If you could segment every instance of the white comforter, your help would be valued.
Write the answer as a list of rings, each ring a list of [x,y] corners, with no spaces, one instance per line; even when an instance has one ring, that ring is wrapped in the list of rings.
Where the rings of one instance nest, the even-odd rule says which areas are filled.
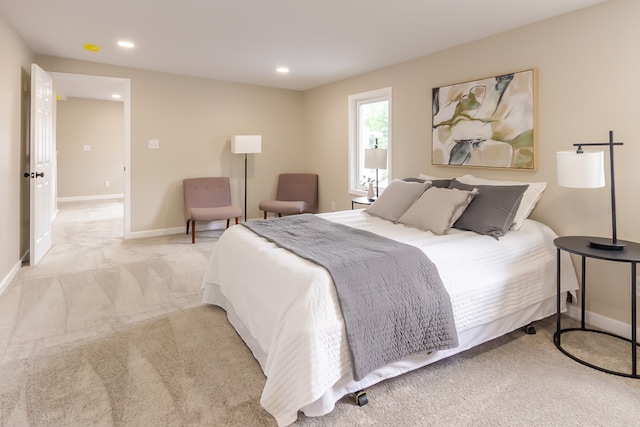
[[[350,380],[351,367],[342,319],[332,281],[326,270],[274,245],[241,226],[234,226],[224,232],[216,246],[205,275],[203,302],[223,306],[259,362],[267,378],[261,401],[262,406],[275,417],[279,425],[287,425],[296,421],[298,411],[302,410],[308,415],[320,415],[330,412],[341,395],[332,396],[332,386]],[[552,242],[556,236],[546,225],[528,219],[519,231],[511,231],[500,239],[452,229],[449,235],[439,236],[370,216],[360,210],[321,214],[327,219],[370,231],[421,248],[437,266],[443,282],[450,295],[458,333],[517,315],[519,311],[527,312],[542,300],[548,300],[556,295],[556,250]],[[563,290],[577,290],[577,280],[568,255],[563,252]],[[356,385],[362,388],[410,369],[400,366],[392,373],[386,372],[382,377],[375,372]],[[536,318],[524,318],[520,324],[507,325],[507,332],[539,318],[540,314],[530,314]]]

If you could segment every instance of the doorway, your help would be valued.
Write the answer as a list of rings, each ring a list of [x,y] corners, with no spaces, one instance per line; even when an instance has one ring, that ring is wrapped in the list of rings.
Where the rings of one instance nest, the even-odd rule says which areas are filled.
[[[131,136],[131,106],[130,79],[122,78],[51,72],[49,72],[53,80],[56,93],[59,101],[66,99],[77,99],[110,102],[116,102],[121,104],[122,124],[122,155],[119,160],[120,164],[116,167],[122,173],[121,192],[122,218],[120,235],[126,239],[130,234],[131,230],[130,211],[130,158]],[[84,199],[91,201],[110,197],[98,194],[93,197],[85,195]],[[57,167],[54,174],[57,185],[61,171]],[[88,150],[93,149],[91,142],[82,145],[82,150],[86,149],[85,145],[89,145]],[[23,233],[29,234],[29,230],[23,228]],[[82,180],[83,176],[78,174],[77,179]],[[58,208],[56,199],[54,209]],[[112,95],[120,95],[117,99]],[[76,202],[84,197],[79,197]],[[109,178],[103,181],[111,181]],[[56,128],[55,134],[59,133]]]

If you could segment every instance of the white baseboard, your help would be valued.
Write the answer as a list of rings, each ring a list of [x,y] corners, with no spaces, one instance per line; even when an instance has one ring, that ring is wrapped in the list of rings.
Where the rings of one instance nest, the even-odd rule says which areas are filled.
[[[135,239],[177,234],[186,234],[186,224],[182,227],[177,227],[165,229],[161,229],[127,233],[124,237],[126,239]],[[222,221],[217,221],[215,222],[209,223],[196,226],[196,231],[217,230],[222,230],[226,228],[226,222]]]
[[[57,200],[59,202],[86,201],[102,200],[117,199],[123,199],[125,195],[121,193],[119,194],[93,195],[94,196],[82,196],[62,197],[58,197]]]
[[[0,283],[0,296],[8,286],[11,281],[16,275],[20,269],[22,264],[21,262],[17,262],[11,270],[3,279]]]
[[[587,311],[585,313],[585,321],[586,323],[595,327],[631,340],[631,325],[623,322]],[[580,320],[581,316],[581,309],[579,304],[571,304],[567,303],[567,314],[574,319]],[[637,324],[637,336],[640,337],[640,328]]]

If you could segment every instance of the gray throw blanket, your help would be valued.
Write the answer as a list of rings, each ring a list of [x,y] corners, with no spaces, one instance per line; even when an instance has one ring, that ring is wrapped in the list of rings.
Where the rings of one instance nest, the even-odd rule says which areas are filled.
[[[410,355],[457,347],[458,343],[449,296],[442,283],[436,267],[420,249],[372,233],[329,221],[314,215],[306,214],[241,223],[246,227],[261,236],[307,260],[311,261],[327,269],[334,281],[345,324],[347,338],[351,354],[354,380],[360,380],[374,370]]]

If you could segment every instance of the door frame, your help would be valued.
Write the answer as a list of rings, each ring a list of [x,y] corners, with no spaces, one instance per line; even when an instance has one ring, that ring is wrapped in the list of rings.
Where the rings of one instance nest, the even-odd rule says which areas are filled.
[[[108,99],[104,96],[111,96],[111,92],[107,89],[117,85],[122,92],[122,96],[121,101],[114,101],[110,100],[110,102],[123,102],[124,138],[124,154],[123,159],[124,177],[123,200],[123,238],[127,239],[131,238],[131,216],[130,212],[131,204],[131,175],[130,171],[131,155],[131,83],[129,78],[112,77],[58,72],[49,72],[54,81],[54,89],[56,85],[56,81],[65,80],[65,84],[70,81],[80,87],[83,93],[82,97],[92,99]]]

